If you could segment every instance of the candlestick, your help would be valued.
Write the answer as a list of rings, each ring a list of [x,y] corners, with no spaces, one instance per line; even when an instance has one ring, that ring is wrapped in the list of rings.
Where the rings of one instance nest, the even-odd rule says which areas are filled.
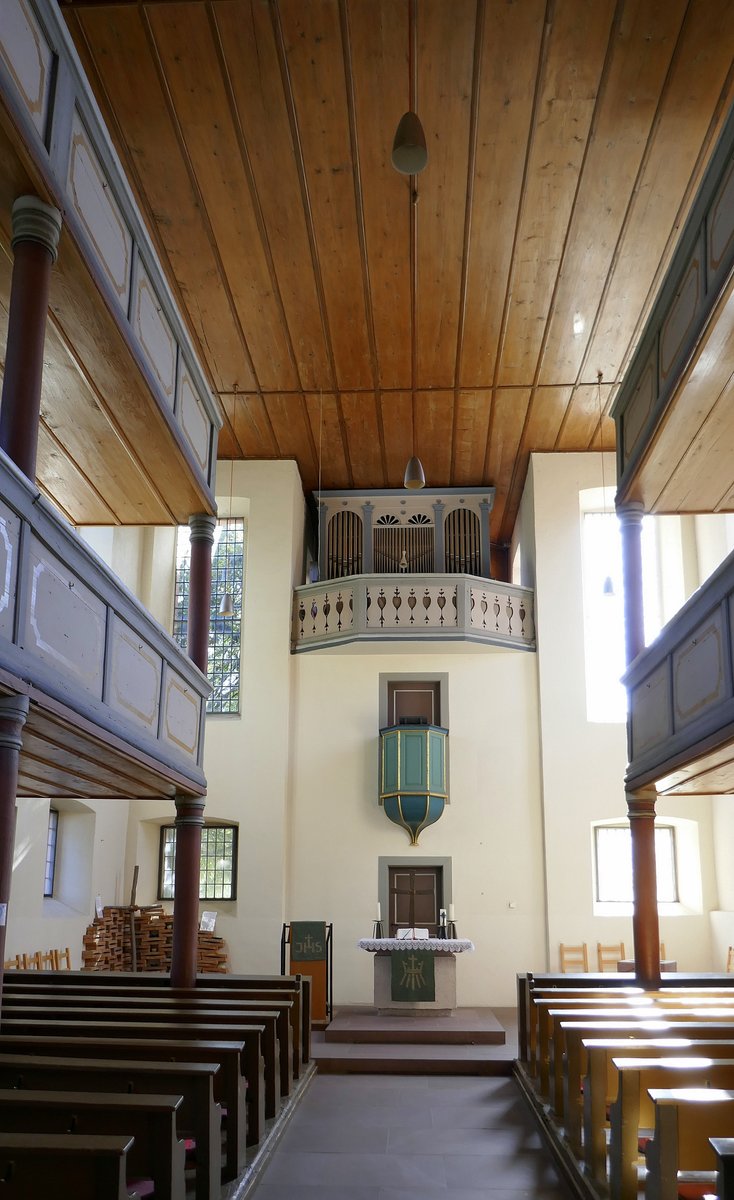
[[[376,905],[376,919],[378,922],[381,921],[381,906],[379,900]]]

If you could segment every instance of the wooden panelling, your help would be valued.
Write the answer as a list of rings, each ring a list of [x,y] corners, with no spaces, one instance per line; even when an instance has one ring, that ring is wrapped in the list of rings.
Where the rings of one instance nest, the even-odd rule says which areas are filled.
[[[514,245],[514,223],[519,208],[546,5],[544,0],[528,0],[524,4],[508,5],[502,0],[490,0],[486,6],[481,54],[475,163],[466,287],[466,295],[460,380],[466,386],[482,386],[493,380],[501,344],[501,331]]]
[[[346,8],[358,139],[360,177],[372,312],[376,348],[378,384],[385,388],[411,387],[411,338],[404,335],[411,327],[409,202],[409,180],[392,169],[389,159],[391,147],[384,134],[408,106],[408,78],[405,49],[408,36],[408,8],[391,0],[352,0]]]
[[[281,80],[276,39],[269,8],[259,3],[215,3],[213,10],[226,72],[236,111],[237,121],[247,152],[287,321],[297,371],[303,388],[329,387],[332,382],[329,356],[322,323],[308,231],[285,94]]]
[[[376,397],[371,393],[356,394],[343,393],[340,397],[340,401],[346,437],[350,450],[351,473],[354,486],[358,488],[374,486],[372,481],[380,479],[379,487],[386,485],[382,463],[381,440]]]
[[[407,457],[418,449],[432,485],[487,483],[498,489],[491,521],[494,541],[510,540],[531,451],[612,450],[615,441],[608,421],[599,422],[596,376],[602,371],[605,413],[630,358],[733,94],[734,7],[725,0],[565,0],[545,1],[411,0],[175,0],[124,5],[65,0],[63,7],[103,108],[231,425],[222,435],[222,453],[245,457],[293,457],[309,490],[318,481],[318,393],[323,390],[322,473],[325,485],[400,486]],[[389,156],[396,123],[409,104],[411,71],[429,152],[428,167],[413,181],[393,171]],[[708,251],[710,271],[731,234],[730,200],[724,190]],[[683,504],[699,457],[693,448],[675,492]],[[723,356],[714,395],[724,396]],[[643,425],[644,404],[629,423]]]
[[[453,468],[451,474],[451,485],[456,486],[472,486],[483,483],[491,401],[491,394],[487,392],[480,393],[463,391],[456,396],[454,413]]]
[[[402,487],[406,464],[414,452],[413,396],[408,392],[381,393],[380,405],[384,435],[386,467],[386,481],[388,487]]]
[[[316,453],[322,464],[322,488],[349,488],[353,483],[345,455],[344,420],[337,397],[332,394],[306,394],[305,401]],[[370,404],[371,398],[365,397],[366,402]]]
[[[223,271],[240,326],[247,331],[248,344],[258,382],[265,388],[300,386],[287,331],[259,226],[247,173],[231,118],[225,81],[216,68],[216,50],[204,5],[152,5],[147,14],[185,147],[220,256]],[[192,77],[199,85],[192,88]]]
[[[220,265],[176,132],[176,122],[169,110],[167,93],[150,46],[144,14],[137,6],[83,10],[70,14],[71,30],[81,48],[89,47],[87,58],[97,68],[91,79],[112,134],[121,126],[125,137],[116,139],[126,168],[144,203],[176,282],[199,350],[219,390],[252,390],[255,381],[243,336],[234,320],[226,291],[220,285]]]
[[[689,6],[660,98],[656,121],[634,194],[630,198],[629,208],[615,266],[599,315],[598,323],[586,360],[588,381],[601,369],[606,380],[619,380],[632,344],[654,296],[653,283],[658,285],[676,242],[676,233],[689,207],[708,155],[702,152],[713,126],[717,128],[731,100],[731,49],[734,39],[734,7],[726,0],[694,0]],[[652,268],[656,259],[660,266],[657,272]]]
[[[609,55],[593,123],[593,133],[584,162],[548,328],[548,341],[541,369],[540,382],[575,382],[578,377],[625,218],[625,202],[632,194],[649,139],[661,91],[687,4],[682,0],[643,0],[623,6],[611,41]]]
[[[243,395],[237,394],[222,397],[224,410],[238,443],[239,453],[235,457],[254,458],[268,458],[277,457],[278,449],[263,399],[258,395]]]
[[[43,136],[45,128],[52,61],[52,50],[27,0],[5,0],[3,8],[3,19],[5,34],[0,54],[15,83],[39,134]]]
[[[342,40],[338,0],[321,0],[316,4],[302,4],[300,0],[281,0],[279,7],[284,51],[287,59],[306,184],[338,386],[342,389],[363,388],[374,384],[366,322],[365,296],[359,241]]]
[[[519,385],[534,380],[547,319],[573,208],[602,73],[614,8],[612,0],[602,0],[585,8],[573,3],[557,3],[540,76],[540,92],[538,96],[511,281],[512,303],[507,322],[504,350],[498,382]],[[545,382],[569,382],[567,376]]]

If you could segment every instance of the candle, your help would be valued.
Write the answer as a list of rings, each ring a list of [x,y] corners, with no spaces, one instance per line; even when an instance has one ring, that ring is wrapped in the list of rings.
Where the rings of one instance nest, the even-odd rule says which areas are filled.
[[[381,906],[378,900],[376,907],[376,919],[378,922],[381,921]]]
[[[455,915],[454,904],[450,903],[448,907],[448,915],[449,921],[453,922],[455,919]]]

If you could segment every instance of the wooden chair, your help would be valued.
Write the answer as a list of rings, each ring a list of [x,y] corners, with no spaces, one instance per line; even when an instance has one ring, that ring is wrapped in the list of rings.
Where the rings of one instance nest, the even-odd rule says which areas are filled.
[[[588,973],[589,969],[588,964],[588,950],[585,942],[581,944],[572,946],[560,943],[560,969],[562,973],[567,973],[572,972],[579,973]]]
[[[597,943],[597,950],[598,968],[599,972],[610,971],[616,971],[618,962],[625,959],[625,948],[623,942],[612,944],[607,944]]]
[[[53,969],[59,970],[63,967],[68,970],[72,970],[70,951],[70,947],[63,949],[56,949],[51,952],[54,958]]]
[[[665,943],[661,941],[660,944],[660,957],[661,961],[667,958],[665,946]]]
[[[52,970],[57,969],[56,964],[56,959],[57,951],[54,950],[50,950],[45,953],[41,953],[41,957],[40,961],[42,970]]]
[[[35,953],[27,954],[23,954],[21,957],[23,969],[30,969],[41,970],[41,951],[36,951]]]
[[[4,961],[4,970],[13,969],[21,969],[22,965],[21,954],[16,954],[15,958],[9,959]]]
[[[731,973],[734,969],[734,946],[729,945],[728,949],[726,969],[727,973]]]

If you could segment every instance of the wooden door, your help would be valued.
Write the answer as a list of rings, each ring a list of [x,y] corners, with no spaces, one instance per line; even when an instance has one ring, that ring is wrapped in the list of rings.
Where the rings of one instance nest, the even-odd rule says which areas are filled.
[[[424,866],[419,868],[389,867],[389,936],[396,937],[399,929],[415,927],[427,928],[431,937],[438,937],[439,911],[443,905],[442,866]]]

